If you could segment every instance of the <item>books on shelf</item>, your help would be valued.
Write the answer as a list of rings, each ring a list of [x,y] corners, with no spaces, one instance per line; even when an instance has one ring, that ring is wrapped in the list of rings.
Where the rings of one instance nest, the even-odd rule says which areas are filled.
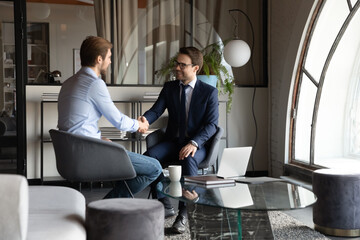
[[[144,133],[142,133],[142,138],[144,138],[144,139],[151,133],[157,130],[155,129],[149,129]]]
[[[194,183],[206,185],[225,184],[235,184],[235,180],[233,179],[228,179],[220,178],[215,175],[201,175],[197,176],[192,176],[184,177],[184,180],[185,182]]]
[[[101,135],[103,137],[105,137],[111,139],[126,139],[127,132],[125,131],[121,131],[114,127],[100,127]]]
[[[58,99],[58,93],[42,93],[41,98],[44,101],[57,101]]]
[[[144,96],[143,97],[144,100],[156,100],[158,98],[159,94],[159,92],[145,92]]]

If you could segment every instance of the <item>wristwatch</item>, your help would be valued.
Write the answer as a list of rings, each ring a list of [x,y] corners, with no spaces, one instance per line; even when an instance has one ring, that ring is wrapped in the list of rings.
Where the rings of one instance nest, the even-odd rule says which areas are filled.
[[[196,147],[197,148],[198,148],[198,144],[193,140],[189,140],[191,141],[189,143]]]

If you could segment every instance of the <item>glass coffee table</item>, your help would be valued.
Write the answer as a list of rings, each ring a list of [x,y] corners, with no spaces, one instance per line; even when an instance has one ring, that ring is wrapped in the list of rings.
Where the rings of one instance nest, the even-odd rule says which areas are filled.
[[[313,192],[300,186],[279,180],[275,181],[258,184],[247,184],[239,183],[218,187],[207,188],[203,186],[181,182],[171,182],[167,179],[159,183],[158,190],[167,196],[187,203],[190,230],[192,239],[241,239],[245,238],[260,239],[273,239],[273,236],[270,223],[268,218],[267,211],[276,210],[287,210],[305,208],[315,203],[316,197]],[[199,197],[193,198],[185,198],[182,190],[195,191]]]

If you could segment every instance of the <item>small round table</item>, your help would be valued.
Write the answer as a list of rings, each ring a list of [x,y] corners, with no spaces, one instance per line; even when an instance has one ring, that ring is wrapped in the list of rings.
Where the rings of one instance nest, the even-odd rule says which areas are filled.
[[[232,185],[213,186],[196,185],[185,182],[171,182],[167,180],[160,182],[158,186],[158,190],[169,197],[186,202],[189,219],[191,237],[195,239],[201,236],[214,236],[218,237],[223,236],[232,236],[232,239],[241,239],[244,234],[242,227],[242,214],[240,213],[250,211],[256,214],[262,213],[266,214],[266,217],[269,227],[270,225],[267,214],[268,210],[287,210],[304,208],[315,203],[316,197],[313,192],[300,186],[285,182],[280,180],[258,184],[250,184],[236,183]],[[184,197],[179,189],[189,190],[190,192],[195,191],[199,197],[195,199],[188,199]],[[256,229],[261,236],[261,231],[267,231],[266,229],[262,230],[260,228]],[[255,217],[260,221],[261,216]],[[273,235],[270,226],[270,233],[266,233]]]

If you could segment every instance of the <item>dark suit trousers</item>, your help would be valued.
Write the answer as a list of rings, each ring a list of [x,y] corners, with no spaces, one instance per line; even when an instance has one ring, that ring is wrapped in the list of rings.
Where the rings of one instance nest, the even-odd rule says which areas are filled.
[[[206,155],[206,151],[205,147],[197,150],[194,157],[189,156],[183,160],[179,160],[179,153],[183,145],[181,145],[176,141],[165,141],[158,144],[147,150],[144,154],[145,155],[152,157],[158,160],[163,167],[166,167],[170,164],[168,163],[180,165],[182,166],[182,176],[197,176],[198,167],[199,163],[205,159]],[[151,184],[153,194],[153,198],[157,198],[159,199],[165,197],[161,194],[157,194],[155,188],[156,184],[164,178],[163,174],[161,174],[156,181]],[[179,202],[179,214],[187,217],[186,208],[184,202]],[[169,204],[168,200],[166,205]],[[169,207],[168,205],[164,207]]]
[[[206,151],[205,147],[197,150],[194,157],[190,155],[183,160],[179,160],[179,153],[183,145],[178,144],[176,141],[165,141],[158,144],[147,150],[144,154],[145,155],[152,157],[158,160],[164,168],[164,166],[168,166],[169,163],[173,164],[182,165],[182,176],[193,176],[197,175],[198,167],[199,163],[205,159],[206,155]]]

